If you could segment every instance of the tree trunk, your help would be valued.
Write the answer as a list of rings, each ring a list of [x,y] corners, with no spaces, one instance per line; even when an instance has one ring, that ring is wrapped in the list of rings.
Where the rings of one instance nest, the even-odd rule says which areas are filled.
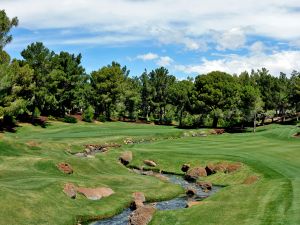
[[[264,115],[262,119],[261,125],[264,126],[266,116]],[[255,116],[255,118],[256,118],[256,117]]]
[[[183,109],[180,110],[179,121],[179,127],[182,127],[182,121],[183,113]]]
[[[256,130],[256,112],[254,116],[253,127],[253,131],[255,134]]]
[[[217,128],[218,124],[219,117],[218,119],[218,117],[214,117],[213,120],[213,126],[212,124],[213,128]]]

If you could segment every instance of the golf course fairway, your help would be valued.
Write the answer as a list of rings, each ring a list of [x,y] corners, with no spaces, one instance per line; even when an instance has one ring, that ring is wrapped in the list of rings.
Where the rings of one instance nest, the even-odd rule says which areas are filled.
[[[148,159],[157,162],[155,169],[183,175],[180,167],[185,163],[195,166],[205,166],[210,163],[235,162],[241,163],[241,169],[231,173],[217,173],[202,179],[225,187],[214,195],[204,200],[202,204],[185,209],[155,212],[150,225],[180,225],[211,224],[222,225],[288,224],[295,225],[300,224],[300,138],[292,137],[300,128],[292,125],[270,125],[258,128],[256,133],[248,132],[244,133],[200,136],[192,137],[193,132],[209,132],[209,130],[182,130],[169,126],[161,126],[116,122],[91,124],[87,123],[69,124],[58,122],[50,122],[46,128],[21,123],[14,133],[0,133],[0,225],[32,225],[36,224],[63,225],[77,225],[78,221],[85,222],[113,216],[129,206],[133,192],[144,192],[148,202],[171,199],[185,192],[180,187],[152,176],[142,176],[131,171],[120,163],[118,157],[125,151],[132,151],[133,159],[129,166],[134,167],[146,167],[142,161]],[[78,194],[75,200],[70,198],[62,191],[66,182],[85,187],[109,187],[115,192],[111,196],[94,201],[88,199]],[[118,148],[110,148],[106,153],[98,153],[93,157],[78,157],[73,154],[84,151],[85,145],[115,143],[122,145]],[[57,164],[63,162],[70,164],[74,170],[73,174],[64,174],[57,168]],[[124,144],[124,139],[130,139],[140,143]]]

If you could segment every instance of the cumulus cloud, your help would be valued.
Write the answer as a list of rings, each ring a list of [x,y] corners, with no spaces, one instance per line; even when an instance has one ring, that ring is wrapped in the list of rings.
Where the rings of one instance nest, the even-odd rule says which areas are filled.
[[[228,50],[226,49],[233,50],[238,49],[244,47],[246,42],[246,37],[245,33],[242,29],[238,28],[234,28],[224,32],[216,32],[214,35],[215,40],[217,44],[217,49],[220,50]]]
[[[162,58],[161,56],[157,62],[157,65],[165,67],[171,65],[172,62],[173,64],[174,60],[168,56],[162,56]]]
[[[272,75],[277,76],[282,72],[283,72],[289,75],[292,71],[296,69],[300,69],[300,51],[283,51],[279,52],[275,52],[271,55],[267,55],[263,53],[254,55],[243,56],[237,55],[231,55],[227,57],[221,59],[213,60],[208,60],[204,57],[198,65],[175,65],[174,69],[178,71],[183,72],[187,74],[204,74],[208,73],[212,71],[218,70],[234,74],[234,73],[238,74],[244,71],[250,71],[253,69],[260,69],[264,67],[268,69]]]
[[[188,0],[162,0],[158,1],[124,0],[91,0],[87,2],[82,0],[38,0],[1,0],[1,8],[5,9],[10,16],[18,16],[20,20],[20,27],[30,29],[84,29],[94,33],[107,32],[112,36],[119,37],[131,35],[135,40],[156,40],[162,43],[172,43],[184,45],[187,50],[201,50],[205,44],[201,38],[212,30],[217,32],[216,40],[218,49],[237,49],[245,44],[245,35],[260,35],[292,42],[300,39],[300,23],[294,22],[300,20],[299,8],[300,4],[299,0],[284,1],[280,0],[266,0],[262,1],[252,0],[241,1],[237,0]],[[90,39],[93,43],[96,39]],[[130,38],[122,40],[125,42]],[[118,39],[113,37],[113,41]]]
[[[158,54],[152,53],[150,51],[150,53],[138,55],[136,58],[137,59],[145,61],[155,61],[156,65],[166,67],[166,66],[170,66],[174,61],[171,57],[167,56],[159,56]]]
[[[139,55],[135,58],[140,59],[144,61],[153,60],[158,58],[159,56],[156,54],[152,53],[149,53],[145,54]]]

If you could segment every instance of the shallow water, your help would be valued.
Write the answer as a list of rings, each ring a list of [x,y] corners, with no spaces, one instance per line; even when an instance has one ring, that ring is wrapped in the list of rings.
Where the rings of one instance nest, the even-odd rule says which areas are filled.
[[[212,190],[206,193],[199,187],[194,184],[196,183],[192,183],[184,180],[183,177],[175,175],[164,174],[164,176],[168,177],[170,182],[181,186],[185,189],[190,188],[192,188],[196,190],[196,195],[190,198],[186,196],[181,197],[177,197],[173,199],[165,201],[157,202],[155,204],[155,208],[158,210],[174,210],[179,209],[186,208],[187,204],[189,200],[198,201],[208,197],[217,192],[221,187],[215,186],[213,186]],[[101,220],[93,223],[90,225],[127,225],[128,221],[128,218],[132,211],[128,208],[121,213],[117,215],[110,218]]]

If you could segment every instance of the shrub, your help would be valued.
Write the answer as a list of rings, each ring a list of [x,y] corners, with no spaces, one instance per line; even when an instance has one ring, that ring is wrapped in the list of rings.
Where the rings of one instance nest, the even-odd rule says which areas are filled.
[[[49,115],[48,118],[49,121],[56,121],[56,118],[53,116]]]
[[[99,115],[98,117],[98,121],[103,122],[107,121],[106,120],[106,116],[104,115]]]
[[[84,111],[83,116],[83,120],[87,122],[92,122],[93,120],[95,111],[93,107],[92,106],[88,106]]]
[[[41,113],[39,109],[36,107],[34,108],[33,117],[36,118],[40,117]]]
[[[63,121],[66,123],[77,123],[77,119],[73,117],[69,116],[65,116]]]

